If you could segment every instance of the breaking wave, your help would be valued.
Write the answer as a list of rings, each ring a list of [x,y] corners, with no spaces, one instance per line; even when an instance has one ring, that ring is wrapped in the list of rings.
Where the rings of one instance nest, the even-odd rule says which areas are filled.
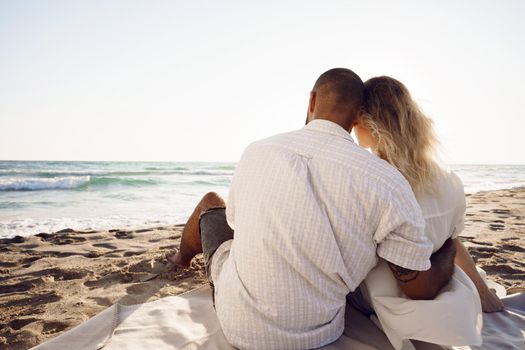
[[[73,189],[84,185],[90,182],[90,176],[72,176],[70,177],[44,178],[0,178],[0,191],[25,191],[38,190],[61,189]]]

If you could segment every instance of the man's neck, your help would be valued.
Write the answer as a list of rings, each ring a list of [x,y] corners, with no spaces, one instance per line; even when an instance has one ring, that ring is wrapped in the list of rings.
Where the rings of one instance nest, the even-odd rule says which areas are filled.
[[[329,116],[325,114],[323,115],[318,114],[313,117],[312,120],[326,120],[334,123],[337,124],[345,130],[351,133],[352,129],[352,123],[347,123],[346,118],[331,114]]]

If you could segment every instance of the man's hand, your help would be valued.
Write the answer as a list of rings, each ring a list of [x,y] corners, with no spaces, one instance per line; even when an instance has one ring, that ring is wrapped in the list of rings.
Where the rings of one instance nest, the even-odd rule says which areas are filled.
[[[456,250],[454,245],[451,239],[447,239],[441,248],[430,257],[431,267],[428,271],[416,271],[408,269],[389,263],[390,268],[400,287],[407,296],[412,299],[421,299],[428,300],[433,299],[437,296],[439,292],[450,280],[454,271],[454,261]]]

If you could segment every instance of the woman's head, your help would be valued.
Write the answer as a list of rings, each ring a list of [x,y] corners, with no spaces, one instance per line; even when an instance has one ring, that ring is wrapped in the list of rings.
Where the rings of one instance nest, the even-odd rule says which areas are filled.
[[[394,166],[404,175],[416,193],[422,190],[428,190],[433,184],[438,168],[434,158],[437,141],[434,133],[432,120],[424,115],[412,98],[407,88],[401,82],[389,77],[384,76],[369,79],[365,84],[364,112],[353,126],[361,146],[371,148],[374,153]]]

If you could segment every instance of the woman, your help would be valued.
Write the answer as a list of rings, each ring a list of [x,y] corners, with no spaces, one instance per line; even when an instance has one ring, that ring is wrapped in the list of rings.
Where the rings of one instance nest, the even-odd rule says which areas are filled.
[[[472,259],[458,237],[463,228],[466,206],[463,185],[457,176],[439,166],[434,157],[437,140],[433,131],[431,119],[425,116],[411,97],[406,87],[395,79],[383,76],[368,80],[365,84],[365,110],[353,125],[359,144],[365,148],[369,148],[378,156],[396,167],[404,176],[410,184],[421,207],[426,223],[426,233],[434,244],[434,251],[438,250],[448,238],[452,238],[457,251],[455,262],[468,276],[479,294],[483,312],[499,311],[503,308],[503,304],[493,291],[489,289],[478,272]],[[384,280],[387,275],[376,272],[365,280],[363,292],[368,298],[381,320],[378,303],[374,305],[374,300],[379,300],[379,293],[383,297],[392,292],[395,283],[385,287]],[[463,296],[469,295],[468,289],[473,285],[469,282],[463,285]],[[419,308],[426,303],[413,301],[412,308]],[[407,317],[403,316],[394,321],[394,328]],[[387,305],[383,313],[392,312],[387,309],[392,305]],[[470,300],[476,293],[470,290]],[[393,293],[402,298],[401,293]],[[383,328],[388,328],[388,325],[382,324]],[[383,288],[382,292],[376,291]]]

